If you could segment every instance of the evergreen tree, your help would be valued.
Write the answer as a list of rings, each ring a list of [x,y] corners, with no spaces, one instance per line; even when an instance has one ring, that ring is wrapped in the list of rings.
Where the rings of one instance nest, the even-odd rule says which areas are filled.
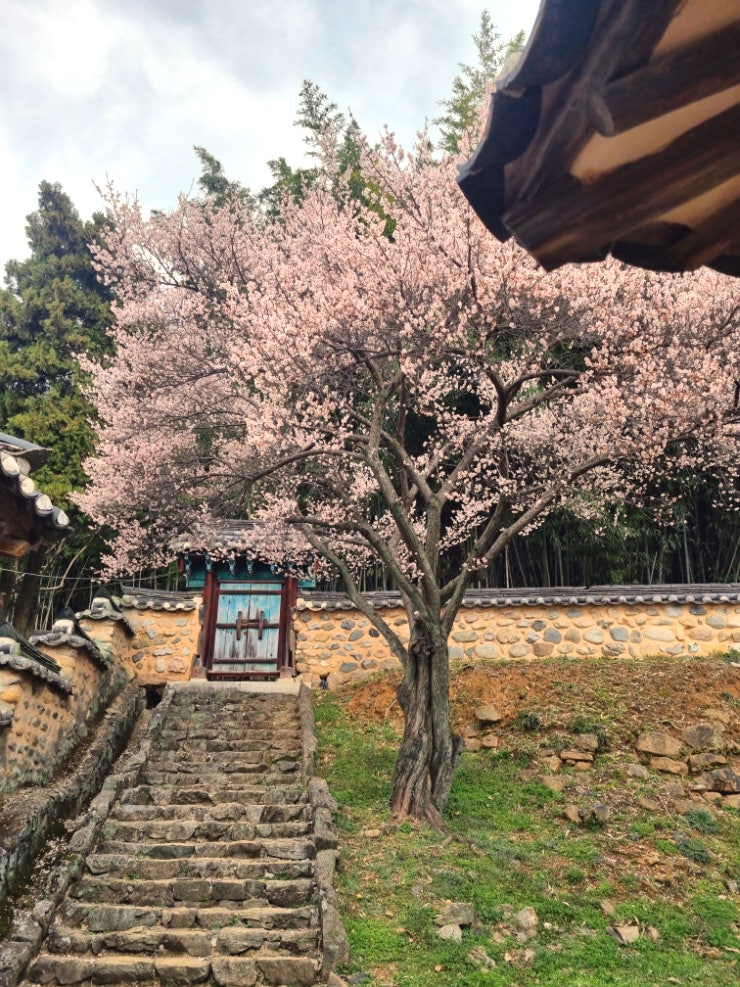
[[[97,278],[87,242],[105,235],[104,220],[100,215],[85,223],[60,185],[42,181],[39,187],[38,210],[28,216],[27,235],[32,254],[24,261],[11,260],[5,267],[5,288],[0,291],[0,430],[52,449],[48,461],[33,475],[40,488],[71,515],[76,532],[62,548],[62,555],[74,557],[85,542],[90,542],[84,555],[94,548],[85,521],[67,498],[72,490],[82,488],[86,481],[81,462],[94,451],[94,433],[90,423],[95,414],[82,391],[85,376],[77,360],[83,355],[99,359],[112,351],[107,329],[112,325],[111,295]],[[14,620],[24,630],[32,619],[39,579],[29,577],[18,580]],[[28,573],[39,573],[44,565],[44,552],[30,554],[26,567]]]
[[[226,206],[233,207],[240,204],[253,205],[254,199],[249,189],[238,182],[230,179],[226,176],[222,163],[203,147],[196,145],[194,149],[201,165],[201,175],[198,181],[198,185],[207,198],[211,200],[216,209]]]
[[[261,191],[259,198],[269,218],[279,219],[283,201],[286,197],[297,203],[302,202],[306,192],[322,180],[330,181],[336,195],[343,199],[362,200],[366,185],[360,169],[364,137],[357,121],[341,112],[317,84],[309,80],[304,80],[299,95],[299,106],[294,125],[303,129],[308,156],[315,160],[316,164],[308,168],[294,168],[282,157],[267,162],[274,179],[273,185]]]
[[[474,145],[479,135],[479,113],[488,91],[501,69],[507,56],[523,47],[525,35],[522,30],[509,42],[502,41],[491,20],[490,14],[484,10],[481,15],[479,30],[473,37],[478,61],[473,65],[459,63],[460,73],[453,79],[451,96],[439,102],[445,112],[433,121],[441,128],[440,148],[451,155],[459,155],[466,137]]]

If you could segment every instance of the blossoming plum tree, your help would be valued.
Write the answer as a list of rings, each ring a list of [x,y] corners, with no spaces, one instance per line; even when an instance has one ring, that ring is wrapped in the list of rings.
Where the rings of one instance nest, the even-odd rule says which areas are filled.
[[[120,571],[182,527],[224,516],[261,518],[261,550],[276,561],[311,554],[340,572],[351,599],[381,633],[404,666],[398,694],[406,724],[393,779],[391,806],[397,814],[439,823],[463,741],[450,728],[448,638],[469,582],[556,505],[634,496],[667,470],[689,466],[713,469],[732,486],[736,478],[740,323],[733,281],[709,270],[686,276],[653,275],[608,262],[545,274],[512,242],[501,245],[486,233],[457,191],[451,162],[432,162],[423,151],[409,158],[389,139],[363,162],[364,200],[342,202],[335,189],[316,184],[299,203],[286,202],[278,223],[268,223],[243,202],[225,207],[182,198],[172,213],[143,218],[136,203],[110,193],[113,232],[97,261],[120,301],[115,359],[93,367],[93,397],[102,422],[97,457],[87,464],[92,483],[78,501],[89,514],[117,531],[110,566]],[[358,572],[371,561],[383,564],[402,596],[411,629],[407,647],[358,590]]]

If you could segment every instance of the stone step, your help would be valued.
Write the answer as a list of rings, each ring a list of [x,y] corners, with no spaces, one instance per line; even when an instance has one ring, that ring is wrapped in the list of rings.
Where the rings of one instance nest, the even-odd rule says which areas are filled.
[[[273,823],[310,821],[312,817],[311,807],[307,803],[287,804],[271,804],[227,802],[213,805],[207,804],[164,805],[116,804],[109,815],[110,819],[125,821],[149,819],[182,819],[204,821],[244,820],[253,823]]]
[[[279,697],[274,694],[269,700],[258,698],[254,693],[250,695],[242,693],[231,697],[221,697],[206,700],[200,699],[194,702],[185,700],[184,697],[174,696],[171,706],[173,710],[184,710],[193,718],[224,713],[249,713],[254,716],[267,717],[274,721],[286,716],[298,716],[298,706],[296,697]]]
[[[92,903],[146,905],[165,907],[186,904],[191,906],[238,902],[261,902],[282,907],[291,907],[311,903],[315,894],[315,886],[312,878],[301,878],[289,881],[226,877],[220,878],[180,876],[171,880],[121,879],[86,875],[68,891],[71,898]]]
[[[87,872],[92,876],[134,880],[170,880],[183,876],[208,878],[213,877],[258,880],[262,879],[279,880],[293,880],[299,878],[310,878],[313,874],[313,860],[290,861],[271,858],[262,858],[207,856],[190,855],[185,857],[166,858],[114,853],[95,853],[88,856],[86,863]]]
[[[290,907],[271,906],[265,904],[253,905],[247,908],[221,907],[191,907],[183,906],[171,907],[88,903],[66,898],[58,914],[59,923],[72,928],[83,928],[91,932],[124,931],[138,927],[160,926],[173,929],[199,928],[216,931],[227,926],[255,927],[273,930],[314,928],[317,923],[317,906],[313,904]]]
[[[260,752],[253,760],[236,764],[222,764],[210,761],[193,762],[186,756],[176,758],[171,754],[166,758],[151,758],[146,765],[149,773],[169,773],[181,777],[185,775],[195,775],[210,776],[215,782],[220,777],[224,777],[235,774],[248,775],[267,773],[270,769],[273,762],[269,754]],[[290,763],[298,766],[298,762],[294,758]]]
[[[273,737],[270,731],[260,731],[261,736],[257,738],[246,738],[226,740],[221,737],[211,739],[182,737],[161,739],[152,744],[152,751],[172,751],[218,753],[232,752],[237,753],[248,753],[252,751],[287,748],[292,751],[300,749],[301,745],[300,735],[296,732],[280,737]]]
[[[157,859],[179,859],[191,857],[273,859],[284,861],[311,861],[315,856],[315,847],[313,839],[297,837],[296,838],[248,840],[224,842],[168,842],[144,844],[111,840],[101,842],[96,848],[96,853],[125,855],[131,858],[133,864],[138,857],[145,857]]]
[[[182,820],[151,819],[130,821],[108,821],[103,828],[105,841],[143,842],[232,841],[279,838],[290,838],[306,835],[312,825],[310,821],[271,823],[252,823],[248,821]]]
[[[47,985],[108,985],[112,987],[135,984],[139,987],[158,985],[182,985],[201,984],[207,981],[221,985],[248,985],[252,984],[281,985],[288,987],[310,987],[317,982],[317,960],[307,957],[295,957],[264,954],[255,957],[227,956],[208,958],[185,957],[85,956],[63,956],[43,952],[31,965],[28,976],[29,983]]]
[[[211,727],[193,725],[179,729],[163,730],[157,739],[159,746],[173,745],[185,741],[203,740],[208,741],[229,741],[238,749],[249,749],[249,744],[256,741],[271,741],[275,743],[299,742],[301,738],[299,726],[289,729],[281,728],[273,729],[268,725],[260,727],[255,726],[247,727],[215,725]]]
[[[103,825],[101,839],[86,861],[86,873],[70,889],[55,918],[42,952],[29,968],[27,986],[44,985],[167,987],[196,984],[218,987],[309,987],[317,983],[320,964],[320,901],[314,874],[313,812],[302,780],[303,748],[297,698],[245,692],[228,687],[176,691],[152,735],[148,759],[137,785],[122,792]]]
[[[113,931],[91,932],[60,924],[52,926],[47,941],[47,952],[61,954],[79,954],[90,953],[97,955],[107,952],[130,954],[169,954],[207,957],[213,954],[243,954],[261,949],[284,955],[298,955],[317,952],[319,931],[315,928],[287,928],[269,929],[257,926],[243,926],[234,922],[220,929],[173,928],[156,925]]]
[[[267,744],[265,747],[242,751],[229,750],[218,752],[199,750],[191,750],[181,747],[176,751],[153,748],[150,757],[150,766],[167,763],[176,765],[175,770],[181,769],[184,765],[208,767],[215,771],[233,771],[256,764],[268,764],[283,760],[302,761],[302,750],[294,746],[290,748]]]
[[[298,766],[296,762],[282,762],[271,767],[278,770],[265,770],[249,772],[242,770],[228,775],[205,772],[183,773],[176,771],[158,771],[147,768],[142,774],[141,783],[159,786],[174,786],[183,785],[221,790],[249,787],[250,785],[271,786],[284,784],[286,776],[297,773]]]
[[[255,785],[224,789],[212,789],[208,786],[189,783],[187,787],[175,784],[150,786],[145,783],[123,791],[119,800],[121,804],[143,804],[166,805],[219,804],[239,802],[246,803],[261,803],[266,805],[306,803],[307,797],[303,785],[282,779],[283,783],[267,788]]]

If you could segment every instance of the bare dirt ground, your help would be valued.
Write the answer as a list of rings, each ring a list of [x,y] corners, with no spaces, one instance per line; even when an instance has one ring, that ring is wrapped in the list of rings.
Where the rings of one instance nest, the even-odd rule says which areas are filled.
[[[727,737],[740,743],[740,664],[721,659],[657,658],[648,660],[616,659],[547,659],[536,662],[501,662],[454,667],[451,678],[452,713],[454,728],[463,735],[475,721],[475,711],[483,704],[493,704],[503,716],[497,727],[503,745],[511,731],[521,738],[521,731],[516,727],[517,716],[525,710],[538,714],[544,731],[562,729],[577,716],[602,722],[609,735],[611,750],[630,745],[642,729],[682,729],[701,719],[704,709],[723,709],[731,716]],[[400,677],[387,676],[355,687],[348,705],[349,712],[371,721],[387,720],[400,728],[403,717],[394,694]]]

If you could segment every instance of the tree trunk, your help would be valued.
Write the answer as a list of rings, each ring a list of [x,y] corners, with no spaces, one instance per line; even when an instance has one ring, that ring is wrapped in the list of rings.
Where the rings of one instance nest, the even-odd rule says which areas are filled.
[[[453,773],[463,747],[463,740],[452,732],[449,707],[449,664],[447,642],[440,626],[432,628],[419,619],[412,626],[404,677],[398,691],[398,699],[405,716],[404,734],[394,770],[390,808],[397,817],[426,821],[436,828],[443,828],[442,811],[450,791]]]
[[[18,583],[13,610],[13,625],[20,635],[27,636],[33,629],[33,619],[37,609],[40,581],[37,574],[41,573],[45,561],[46,547],[42,546],[28,554],[24,573],[18,576]]]

